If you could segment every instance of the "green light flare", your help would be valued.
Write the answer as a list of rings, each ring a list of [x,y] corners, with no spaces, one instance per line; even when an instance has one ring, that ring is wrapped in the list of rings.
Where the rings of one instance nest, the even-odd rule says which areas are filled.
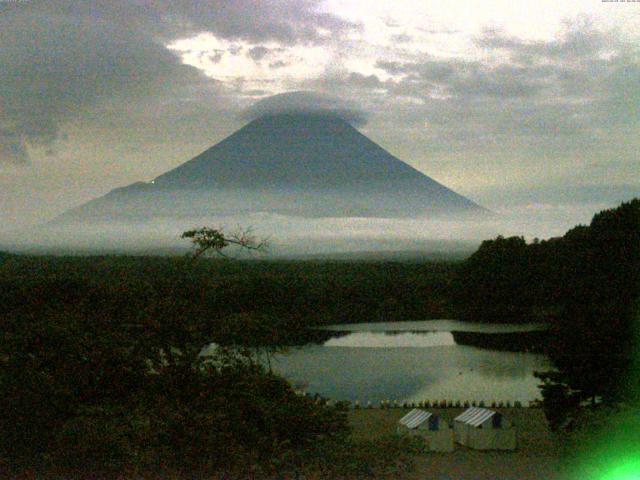
[[[573,480],[640,480],[640,348],[640,308],[636,308],[635,339],[635,353],[629,375],[626,381],[628,401],[615,407],[602,409],[596,415],[600,416],[601,425],[597,432],[581,437],[582,443],[575,452],[577,456],[575,465],[578,469],[569,478]],[[640,301],[635,304],[640,306]]]
[[[640,458],[636,457],[637,458],[625,458],[614,461],[615,464],[608,470],[605,469],[605,474],[597,479],[600,480],[636,480],[640,479]]]

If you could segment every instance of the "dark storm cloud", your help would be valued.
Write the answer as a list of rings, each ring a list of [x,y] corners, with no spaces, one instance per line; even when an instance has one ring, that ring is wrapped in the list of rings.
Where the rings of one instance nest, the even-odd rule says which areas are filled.
[[[361,126],[365,124],[367,120],[366,114],[358,107],[351,102],[336,98],[318,94],[313,92],[300,91],[276,95],[260,101],[245,111],[241,116],[247,121],[266,116],[282,114],[326,114],[336,116],[345,120],[356,126]]]
[[[24,162],[26,158],[26,144],[48,147],[59,137],[62,128],[67,122],[78,119],[86,111],[98,108],[121,109],[124,117],[132,102],[151,108],[167,91],[179,95],[195,90],[206,91],[197,86],[208,80],[194,68],[182,65],[177,55],[164,46],[171,40],[206,30],[224,38],[312,43],[323,41],[322,28],[337,35],[356,26],[332,15],[317,12],[317,0],[283,0],[268,2],[253,0],[215,1],[108,1],[80,2],[48,0],[3,4],[0,13],[0,130],[0,162]],[[216,103],[216,94],[209,89],[202,102]],[[256,59],[267,52],[255,50],[249,53]]]

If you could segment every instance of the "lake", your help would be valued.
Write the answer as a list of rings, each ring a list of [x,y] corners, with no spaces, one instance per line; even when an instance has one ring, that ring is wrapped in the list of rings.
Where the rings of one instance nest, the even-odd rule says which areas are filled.
[[[486,333],[507,333],[543,330],[545,325],[517,325],[471,324],[450,320],[432,320],[422,322],[369,323],[331,326],[322,329],[337,334],[322,344],[291,348],[287,353],[275,356],[272,363],[273,369],[287,378],[297,387],[333,399],[377,403],[383,400],[416,402],[440,400],[465,401],[519,401],[525,404],[540,397],[538,386],[539,382],[533,375],[534,371],[550,369],[550,364],[544,355],[534,353],[495,351],[455,344],[452,331],[468,331]]]

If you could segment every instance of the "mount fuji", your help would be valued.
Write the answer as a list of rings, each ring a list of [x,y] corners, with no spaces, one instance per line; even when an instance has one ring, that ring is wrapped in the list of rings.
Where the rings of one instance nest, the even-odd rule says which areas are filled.
[[[486,216],[490,212],[420,172],[391,154],[361,133],[344,116],[332,111],[291,111],[282,113],[266,113],[194,158],[146,183],[140,182],[114,190],[106,195],[66,212],[54,220],[53,224],[108,222],[215,216],[261,212],[308,217],[448,218],[474,218]]]

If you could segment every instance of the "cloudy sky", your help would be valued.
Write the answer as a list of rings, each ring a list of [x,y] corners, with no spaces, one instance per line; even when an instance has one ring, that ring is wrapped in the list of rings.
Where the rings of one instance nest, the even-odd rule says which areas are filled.
[[[585,0],[397,0],[364,2],[357,0],[144,0],[122,1],[0,0],[0,231],[45,221],[67,209],[137,180],[147,181],[191,158],[243,125],[247,107],[272,94],[304,90],[333,95],[355,104],[367,114],[368,122],[358,128],[387,150],[438,181],[498,212],[514,209],[559,212],[583,222],[585,213],[640,194],[640,2]]]

